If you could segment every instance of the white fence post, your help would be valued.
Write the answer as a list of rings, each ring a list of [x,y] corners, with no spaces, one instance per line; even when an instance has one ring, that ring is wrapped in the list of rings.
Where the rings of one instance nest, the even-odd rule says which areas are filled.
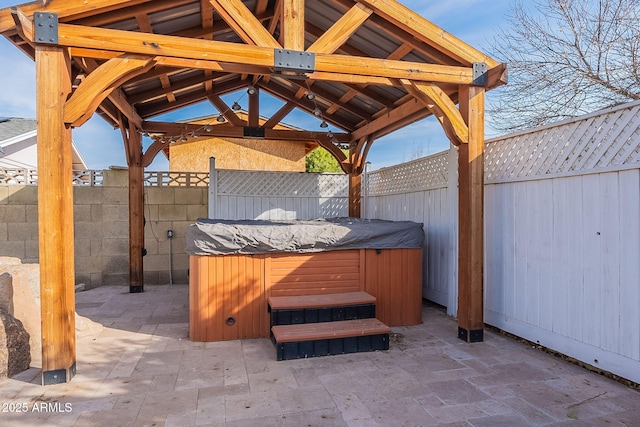
[[[215,157],[210,157],[209,168],[209,180],[208,203],[208,218],[216,218],[216,213],[218,190],[218,178],[217,171],[215,167]]]
[[[449,229],[450,261],[448,266],[449,272],[450,281],[447,296],[448,300],[447,311],[448,315],[453,316],[457,316],[458,294],[458,199],[458,157],[457,148],[451,144],[447,157],[448,169],[447,171],[450,227]]]

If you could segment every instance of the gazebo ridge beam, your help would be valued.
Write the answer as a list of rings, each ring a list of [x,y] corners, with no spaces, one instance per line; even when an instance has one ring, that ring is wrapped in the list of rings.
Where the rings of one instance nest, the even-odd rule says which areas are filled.
[[[219,41],[186,39],[179,37],[125,31],[110,29],[86,27],[67,24],[59,24],[58,31],[59,45],[78,48],[84,48],[143,54],[154,56],[165,56],[178,58],[232,63],[262,67],[273,67],[275,60],[274,48],[254,46]],[[323,80],[324,73],[342,76],[362,77],[355,82],[360,83],[371,81],[370,78],[393,78],[462,85],[474,84],[473,70],[469,67],[445,66],[413,62],[330,54],[315,54],[315,71],[310,77],[317,80]],[[353,78],[343,77],[348,82],[354,82]]]

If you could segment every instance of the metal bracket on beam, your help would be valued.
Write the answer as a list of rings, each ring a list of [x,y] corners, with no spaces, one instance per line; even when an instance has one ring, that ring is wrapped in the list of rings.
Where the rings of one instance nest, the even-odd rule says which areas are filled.
[[[487,64],[483,62],[473,62],[473,85],[480,86],[486,86],[488,81],[487,70]]]
[[[315,53],[310,52],[298,51],[283,49],[274,49],[274,71],[292,71],[300,73],[315,72]]]
[[[261,139],[265,138],[265,128],[259,127],[252,127],[246,126],[248,127],[244,127],[243,136],[245,138],[254,138]]]
[[[35,42],[43,44],[58,44],[58,15],[54,13],[44,12],[34,12],[34,19]]]

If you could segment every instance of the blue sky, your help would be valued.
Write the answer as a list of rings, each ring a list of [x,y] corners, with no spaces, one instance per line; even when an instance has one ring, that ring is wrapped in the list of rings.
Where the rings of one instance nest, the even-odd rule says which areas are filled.
[[[450,33],[483,52],[490,53],[491,42],[500,28],[508,27],[507,14],[514,0],[465,0],[447,1],[425,0],[400,0],[400,2]],[[389,166],[447,149],[450,145],[439,124],[434,119],[426,119],[404,128],[376,141],[369,152],[368,160],[372,163],[372,169]],[[35,118],[35,73],[33,61],[0,36],[0,57],[2,66],[0,70],[0,117]],[[105,169],[112,165],[125,166],[124,149],[119,129],[115,130],[96,115],[81,127],[73,130],[73,139],[90,169]],[[179,111],[171,115],[159,117],[153,120],[182,120],[216,114],[217,110],[206,102]],[[289,115],[284,121],[295,126],[315,128],[314,118],[303,113]],[[268,116],[279,108],[280,102],[266,100],[261,100],[261,115]],[[161,154],[147,170],[168,170],[168,162]],[[231,105],[241,94],[233,94],[223,98]],[[0,8],[16,5],[14,1],[0,0]],[[495,136],[495,132],[487,127],[486,138]],[[487,98],[493,96],[489,91]]]

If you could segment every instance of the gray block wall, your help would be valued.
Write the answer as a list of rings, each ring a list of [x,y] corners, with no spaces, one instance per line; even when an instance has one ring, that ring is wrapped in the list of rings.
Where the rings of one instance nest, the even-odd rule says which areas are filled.
[[[128,171],[124,169],[104,170],[103,185],[94,187],[84,186],[74,186],[75,263],[76,284],[83,283],[89,288],[114,284],[128,285],[129,268],[128,183]],[[188,255],[184,252],[186,229],[198,218],[207,216],[207,187],[163,187],[145,187],[145,246],[148,254],[143,258],[145,284],[169,284],[170,246],[166,230],[174,230],[171,245],[172,283],[188,283]],[[38,263],[37,186],[0,186],[0,256],[13,256],[21,259],[23,263]]]

